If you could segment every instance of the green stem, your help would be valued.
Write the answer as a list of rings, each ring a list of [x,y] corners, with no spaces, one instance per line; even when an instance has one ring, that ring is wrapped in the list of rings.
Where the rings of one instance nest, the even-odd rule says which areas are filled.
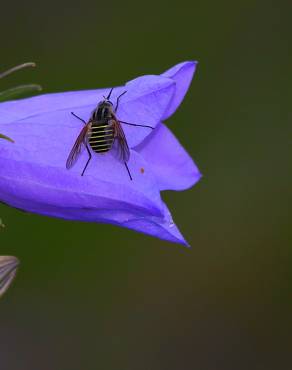
[[[25,84],[27,85],[22,85],[12,88],[6,90],[2,92],[0,92],[0,101],[6,100],[16,95],[24,94],[30,92],[37,91],[41,91],[42,89],[40,85],[34,84]],[[0,74],[0,79],[1,79],[17,71],[30,67],[34,67],[37,65],[36,64],[32,62],[27,62],[29,63],[24,63],[17,66],[13,67],[8,70],[1,73]],[[4,139],[14,143],[14,141],[10,138],[3,134],[0,134],[0,139]],[[1,218],[0,220],[0,227],[1,225]]]
[[[10,69],[4,72],[0,73],[0,79],[19,70],[29,67],[35,67],[36,65],[36,64],[32,62],[27,62],[29,63],[24,63],[20,65],[13,67]]]
[[[17,95],[28,93],[35,91],[41,91],[42,89],[43,88],[39,85],[35,84],[28,84],[26,85],[22,85],[12,88],[6,90],[2,92],[0,92],[0,101],[2,101],[10,98]]]

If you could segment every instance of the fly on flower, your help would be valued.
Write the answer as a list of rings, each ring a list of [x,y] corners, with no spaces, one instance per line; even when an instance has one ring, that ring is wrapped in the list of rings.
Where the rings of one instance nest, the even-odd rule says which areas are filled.
[[[126,137],[122,128],[121,123],[123,124],[153,129],[155,128],[147,125],[136,124],[118,120],[116,113],[118,109],[120,99],[127,91],[118,96],[115,107],[115,109],[110,99],[113,89],[113,87],[106,98],[97,105],[96,109],[92,113],[88,122],[77,116],[75,113],[71,112],[72,115],[82,121],[85,125],[81,131],[68,157],[66,164],[66,168],[69,169],[73,166],[81,152],[83,146],[85,146],[89,156],[81,175],[82,177],[92,157],[89,145],[95,153],[100,154],[105,153],[115,148],[119,160],[123,162],[129,175],[130,180],[133,180],[127,163],[130,157],[130,152]]]

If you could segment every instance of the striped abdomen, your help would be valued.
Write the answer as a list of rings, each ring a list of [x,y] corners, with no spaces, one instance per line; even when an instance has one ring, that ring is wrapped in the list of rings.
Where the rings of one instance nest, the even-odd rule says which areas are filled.
[[[114,131],[113,126],[106,124],[102,123],[100,124],[92,123],[92,125],[89,133],[89,137],[88,141],[93,151],[97,153],[101,153],[106,152],[110,150],[113,144],[114,138]]]

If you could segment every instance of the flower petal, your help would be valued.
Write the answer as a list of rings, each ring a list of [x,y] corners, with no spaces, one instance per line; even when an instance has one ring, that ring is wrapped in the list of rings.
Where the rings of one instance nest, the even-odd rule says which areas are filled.
[[[201,174],[192,159],[172,133],[165,125],[161,123],[157,127],[155,131],[150,135],[138,146],[135,149],[149,164],[153,173],[156,177],[158,184],[159,190],[183,190],[191,187],[201,178]]]
[[[196,70],[197,64],[199,62],[193,61],[186,61],[188,62],[183,62],[173,67],[160,75],[169,78],[176,82],[176,86],[175,93],[171,102],[162,119],[165,120],[171,116],[176,110],[183,100],[192,80],[194,74]]]
[[[17,120],[18,116],[12,113],[14,112],[10,110],[5,108],[6,103],[0,103],[0,124],[6,124],[14,121]]]
[[[120,226],[126,227],[134,230],[140,232],[172,242],[181,244],[185,246],[190,246],[186,241],[173,221],[172,217],[168,209],[164,203],[164,217],[158,217],[152,216],[146,218],[137,216],[137,215],[124,221]]]
[[[103,95],[108,95],[109,89],[101,89],[99,90],[90,90],[42,95],[26,99],[6,102],[0,104],[0,124],[9,124],[17,122],[26,123],[33,123],[37,125],[44,125],[58,127],[63,130],[64,126],[70,126],[70,132],[64,131],[63,134],[69,137],[75,134],[74,128],[81,130],[82,123],[75,118],[72,120],[71,110],[86,121],[88,121],[92,112],[96,107],[99,101],[103,100]],[[160,120],[168,106],[175,92],[175,82],[168,78],[157,76],[143,76],[127,83],[125,87],[118,87],[114,89],[111,98],[114,103],[117,98],[122,92],[127,91],[120,102],[117,115],[120,120],[137,124],[143,124],[155,127]],[[149,128],[137,127],[122,125],[130,148],[137,145],[153,131]]]
[[[174,223],[168,210],[153,189],[154,183],[150,185],[150,194],[146,195],[129,186],[118,184],[110,184],[100,180],[97,182],[94,176],[83,177],[74,173],[69,173],[65,178],[59,169],[11,160],[10,161],[0,158],[1,173],[0,182],[1,201],[11,206],[34,213],[71,220],[105,223],[109,223],[125,227],[176,243],[188,245]]]
[[[0,154],[0,192],[2,201],[14,207],[41,214],[70,219],[87,220],[88,211],[99,209],[110,209],[113,214],[118,209],[138,210],[144,214],[161,216],[163,209],[163,204],[161,200],[155,179],[148,165],[139,154],[133,151],[128,165],[134,181],[130,180],[123,163],[118,162],[110,153],[103,155],[94,155],[88,169],[82,178],[80,174],[87,160],[86,153],[82,153],[79,163],[72,170],[68,171],[63,167],[54,165],[54,161],[58,155],[58,149],[51,163],[44,161],[43,152],[28,153],[27,159],[24,155],[23,151],[10,149],[4,144]],[[145,169],[143,173],[139,169],[143,167]]]
[[[125,94],[125,98],[122,100],[117,113],[119,119],[127,122],[155,127],[162,118],[170,103],[175,93],[175,82],[168,78],[158,76],[146,75],[131,81],[126,84],[127,94]],[[150,128],[134,127],[122,125],[130,147],[134,147],[143,141],[152,131]]]

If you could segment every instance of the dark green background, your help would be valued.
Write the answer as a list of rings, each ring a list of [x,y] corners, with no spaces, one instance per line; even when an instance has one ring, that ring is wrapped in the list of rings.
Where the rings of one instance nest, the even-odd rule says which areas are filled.
[[[29,60],[39,63],[35,71],[24,71],[1,82],[3,88],[25,82],[39,82],[47,92],[114,86],[143,74],[159,73],[179,62],[191,59],[200,61],[197,73],[186,98],[181,107],[167,123],[196,161],[204,176],[198,185],[185,192],[167,192],[162,195],[172,211],[175,220],[192,246],[191,250],[140,234],[108,225],[74,223],[22,213],[4,206],[0,207],[1,216],[7,226],[1,233],[1,255],[10,254],[18,256],[22,262],[16,282],[0,303],[0,368],[4,370],[144,370],[291,369],[292,319],[291,187],[292,183],[291,148],[291,83],[292,79],[291,22],[292,2],[247,0],[231,1],[87,1],[77,2],[56,0],[48,2],[30,1],[1,3],[1,69]]]

